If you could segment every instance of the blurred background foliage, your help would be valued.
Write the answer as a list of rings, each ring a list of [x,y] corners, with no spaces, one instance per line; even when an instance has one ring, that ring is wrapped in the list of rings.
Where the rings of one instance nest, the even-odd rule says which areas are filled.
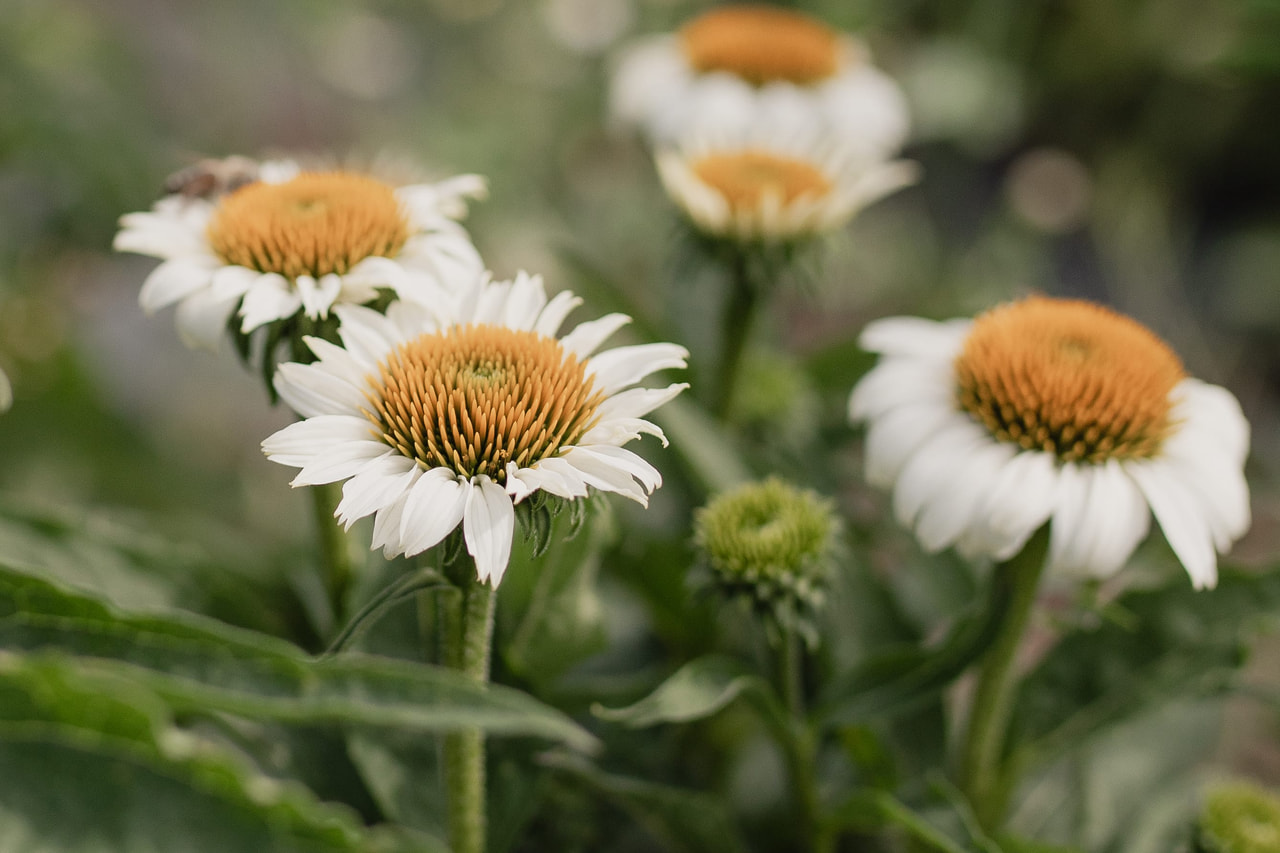
[[[642,146],[606,120],[609,53],[632,36],[671,30],[709,4],[676,0],[219,0],[8,0],[0,5],[0,364],[15,385],[14,409],[0,418],[0,556],[8,566],[75,586],[128,610],[179,608],[319,648],[330,631],[315,578],[308,502],[258,450],[260,440],[290,420],[233,358],[183,350],[168,314],[146,319],[136,294],[153,261],[109,251],[118,216],[152,204],[169,174],[202,156],[317,154],[437,179],[468,171],[488,176],[491,192],[466,222],[489,266],[502,278],[526,268],[586,297],[585,317],[620,309],[636,317],[636,336],[684,342],[697,360],[715,351],[716,274],[681,256],[678,223]],[[751,364],[735,441],[753,474],[776,472],[840,498],[858,559],[833,594],[824,673],[892,642],[934,638],[975,595],[975,579],[954,559],[926,559],[907,536],[884,524],[886,501],[860,484],[858,438],[843,422],[846,394],[870,362],[852,342],[866,320],[898,312],[953,317],[1029,291],[1102,300],[1150,325],[1181,353],[1190,372],[1234,391],[1253,424],[1253,531],[1235,550],[1240,563],[1274,563],[1280,548],[1280,110],[1280,6],[1272,0],[814,0],[794,5],[867,39],[878,62],[906,87],[916,128],[905,155],[923,164],[923,181],[868,210],[825,248],[817,275],[781,293]],[[715,435],[698,442],[695,422],[657,463],[669,477],[647,514],[617,505],[596,507],[590,534],[543,563],[518,555],[501,592],[497,677],[588,721],[592,702],[618,707],[644,695],[682,663],[718,648],[751,658],[750,631],[687,591],[690,514],[738,463]],[[597,767],[506,740],[493,757],[495,839],[525,850],[646,849],[655,837],[673,849],[736,849],[739,842],[696,798],[672,810],[669,793],[601,770],[723,794],[760,849],[786,849],[773,809],[785,797],[779,761],[750,715],[736,706],[700,725],[644,732],[610,729],[607,757]],[[1243,771],[1280,785],[1275,710],[1246,701],[1229,706],[1229,736],[1216,735],[1222,709],[1187,700],[1154,712],[1185,751],[1143,746],[1149,762],[1124,764],[1102,740],[1094,761],[1049,767],[1017,815],[1024,824],[1089,849],[1158,850],[1170,824],[1128,825],[1128,801],[1104,793],[1162,780],[1172,766]],[[323,798],[346,801],[363,817],[438,832],[438,801],[405,781],[434,761],[434,749],[383,729],[348,740],[310,740],[285,762]],[[942,706],[932,699],[895,722],[915,751],[878,756],[880,736],[853,726],[842,734],[859,775],[902,779],[941,751]],[[368,651],[416,657],[416,614],[405,606],[360,640]],[[1158,541],[1139,553],[1127,586],[1169,581]],[[404,567],[372,555],[355,596],[365,600]],[[291,750],[296,736],[243,729],[233,735],[243,750]],[[1134,715],[1104,736],[1137,752],[1146,718]],[[1277,651],[1262,647],[1248,678],[1280,684]],[[1073,806],[1093,822],[1062,814],[1063,789],[1089,789]],[[1174,817],[1186,789],[1164,790]],[[1056,592],[1065,619],[1074,618],[1067,591]]]

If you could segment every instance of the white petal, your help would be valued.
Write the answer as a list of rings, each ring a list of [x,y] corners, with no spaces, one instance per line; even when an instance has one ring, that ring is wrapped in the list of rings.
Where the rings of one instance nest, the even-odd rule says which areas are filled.
[[[354,475],[360,471],[372,460],[384,455],[387,450],[387,445],[380,441],[367,438],[363,440],[352,440],[333,447],[307,464],[290,483],[294,487],[326,484],[343,480]]]
[[[1055,506],[1051,522],[1049,550],[1049,571],[1076,574],[1081,571],[1087,549],[1086,532],[1083,524],[1086,506],[1089,496],[1089,477],[1079,464],[1072,462],[1059,466]]]
[[[333,309],[340,322],[339,333],[345,347],[356,361],[373,371],[387,354],[402,341],[400,330],[390,319],[374,310],[360,306],[340,305]]]
[[[216,350],[226,334],[228,323],[235,309],[238,299],[219,299],[205,289],[194,293],[182,301],[175,312],[175,320],[180,337],[187,346],[200,349]]]
[[[280,397],[298,414],[310,418],[320,415],[358,415],[370,405],[366,396],[367,382],[358,386],[349,381],[350,373],[340,361],[335,364],[326,361],[305,365],[294,362],[281,363],[277,368],[273,384]]]
[[[400,538],[401,521],[408,495],[406,493],[376,512],[371,539],[371,549],[381,548],[388,559],[404,553]]]
[[[635,383],[652,373],[664,369],[685,367],[688,353],[683,347],[668,343],[652,343],[616,348],[596,355],[587,362],[587,373],[596,377],[597,388],[607,395]]]
[[[899,523],[910,529],[915,527],[916,519],[927,504],[938,499],[946,482],[957,474],[969,454],[995,442],[985,430],[962,416],[949,421],[930,437],[910,456],[897,479],[893,496],[894,511]]]
[[[417,465],[415,461],[390,450],[387,454],[371,461],[343,485],[343,496],[334,514],[348,530],[356,520],[382,509],[404,495],[414,480]]]
[[[298,293],[304,313],[311,319],[327,318],[330,309],[342,291],[343,283],[342,277],[336,274],[329,274],[316,279],[308,275],[298,276],[294,283],[294,288]]]
[[[542,490],[554,495],[568,499],[586,497],[588,493],[587,487],[573,467],[562,460],[544,460],[529,468],[518,468],[514,462],[508,463],[506,485],[507,490],[515,503],[519,503],[535,491]]]
[[[258,279],[244,296],[240,311],[242,319],[241,329],[242,333],[248,333],[261,326],[279,319],[290,317],[298,311],[302,304],[301,297],[284,277],[274,273],[261,274]]]
[[[916,317],[891,317],[874,321],[866,326],[859,338],[859,344],[864,350],[889,355],[925,356],[946,359],[958,355],[972,325],[972,320],[956,320],[938,322]]]
[[[437,544],[451,532],[462,518],[471,487],[454,472],[444,468],[433,468],[423,473],[408,492],[400,523],[401,548],[406,556],[418,554]]]
[[[1150,511],[1136,485],[1122,470],[1119,462],[1113,459],[1102,465],[1093,465],[1093,477],[1082,525],[1092,543],[1081,567],[1096,577],[1107,578],[1123,568],[1136,547],[1148,534],[1150,523]]]
[[[567,316],[572,310],[581,304],[582,300],[568,291],[561,291],[554,295],[543,309],[534,327],[534,331],[548,337],[554,337]]]
[[[463,520],[464,535],[468,551],[475,561],[479,579],[497,587],[509,563],[515,524],[514,504],[504,489],[485,475],[476,476],[467,490],[466,510]]]
[[[689,387],[688,383],[676,383],[663,388],[634,388],[619,392],[603,401],[597,409],[597,416],[603,421],[615,418],[626,419],[642,417],[675,397],[683,390]]]
[[[1197,444],[1213,444],[1223,450],[1236,468],[1243,466],[1250,445],[1250,428],[1237,399],[1226,389],[1189,378],[1179,383],[1170,396],[1177,401],[1172,414],[1175,421],[1182,421],[1177,432],[1169,438],[1169,443],[1176,445],[1183,437]]]
[[[954,543],[969,526],[980,508],[982,500],[1015,454],[1016,447],[1003,441],[980,445],[962,458],[954,476],[938,484],[938,492],[925,504],[916,522],[916,534],[926,551],[937,552]]]
[[[1200,512],[1195,496],[1178,479],[1169,465],[1156,461],[1133,461],[1126,465],[1126,470],[1144,494],[1171,547],[1189,574],[1194,587],[1198,589],[1215,587],[1217,580],[1216,558],[1208,522]]]
[[[531,276],[524,272],[520,272],[513,283],[505,301],[505,314],[503,318],[502,325],[508,328],[525,331],[533,329],[547,301],[541,277]]]
[[[928,403],[902,406],[872,421],[867,431],[865,441],[865,477],[870,484],[884,489],[892,486],[910,457],[923,443],[951,423],[968,419],[965,414],[954,411],[951,407]]]
[[[581,359],[591,355],[606,340],[616,331],[632,320],[625,314],[613,313],[595,320],[585,322],[580,324],[567,334],[560,341],[565,350]]]
[[[362,442],[370,439],[370,425],[366,419],[340,415],[325,415],[293,423],[270,436],[261,443],[262,450],[272,462],[292,467],[303,468],[320,458],[350,442]],[[383,451],[389,450],[384,444]]]
[[[581,446],[604,445],[618,446],[640,438],[645,434],[657,436],[662,442],[665,448],[668,444],[665,435],[660,427],[646,420],[638,418],[614,418],[599,423],[579,437],[576,443]]]
[[[634,480],[631,473],[611,459],[602,457],[597,448],[574,447],[555,460],[544,460],[539,467],[566,463],[572,467],[579,478],[586,484],[601,490],[621,494],[647,507],[648,501],[647,494],[642,486]],[[653,476],[658,475],[655,469]],[[555,466],[551,470],[559,470]]]
[[[210,282],[210,290],[216,297],[228,299],[238,299],[246,294],[257,282],[262,274],[255,270],[236,265],[220,266],[214,273]]]
[[[849,416],[852,421],[874,419],[898,406],[928,401],[946,403],[954,408],[955,392],[955,375],[950,361],[916,358],[887,358],[867,373],[854,388],[849,401]]]
[[[1057,464],[1054,455],[1040,451],[1023,451],[1007,462],[983,499],[977,517],[981,540],[978,552],[1001,561],[1009,559],[1019,552],[1033,533],[1049,519],[1055,507],[1058,478]]]
[[[151,314],[163,307],[183,299],[208,286],[217,268],[216,258],[196,258],[171,259],[162,263],[147,276],[139,295],[140,305],[147,314]]]

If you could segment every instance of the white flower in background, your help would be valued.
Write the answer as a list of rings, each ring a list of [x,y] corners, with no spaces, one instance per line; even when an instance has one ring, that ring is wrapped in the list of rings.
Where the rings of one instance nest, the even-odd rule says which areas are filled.
[[[565,291],[548,300],[539,277],[520,276],[512,283],[482,282],[432,309],[403,302],[393,303],[385,316],[360,306],[337,306],[343,348],[315,338],[307,340],[319,361],[280,365],[275,384],[281,398],[305,418],[268,438],[262,448],[272,461],[302,469],[291,485],[315,485],[347,480],[335,515],[347,528],[359,518],[374,514],[373,547],[411,556],[436,545],[460,524],[480,578],[497,585],[509,561],[515,520],[514,505],[538,490],[570,500],[587,496],[589,486],[647,504],[647,494],[662,483],[658,470],[622,445],[647,433],[663,437],[660,429],[642,417],[680,393],[685,383],[654,389],[629,387],[658,370],[685,367],[686,349],[667,342],[626,346],[595,353],[601,343],[630,319],[617,313],[583,323],[557,339],[556,330],[580,300]]]
[[[480,177],[466,174],[440,183],[394,187],[373,177],[349,171],[307,172],[288,162],[264,164],[253,180],[226,193],[173,193],[156,204],[152,211],[124,215],[114,248],[162,258],[164,262],[149,275],[140,294],[141,305],[149,314],[176,302],[178,331],[189,346],[215,347],[234,312],[241,316],[240,330],[246,334],[263,325],[302,313],[313,320],[326,318],[334,304],[369,302],[385,287],[402,299],[429,301],[437,299],[444,281],[474,278],[483,273],[483,265],[465,230],[455,221],[466,214],[466,199],[482,197],[486,187]]]
[[[744,136],[706,137],[657,152],[658,169],[665,190],[701,232],[744,241],[785,241],[827,232],[840,228],[861,209],[918,179],[918,165],[909,161],[866,161],[852,156],[841,146],[775,132],[755,132]]]
[[[853,389],[850,417],[868,423],[866,443],[867,480],[892,490],[895,515],[931,552],[954,544],[962,554],[1006,559],[1018,552],[1036,529],[1050,521],[1049,569],[1102,578],[1117,572],[1148,533],[1152,513],[1197,588],[1213,587],[1217,581],[1216,552],[1225,553],[1250,525],[1249,491],[1243,474],[1250,429],[1235,398],[1227,390],[1187,377],[1177,356],[1144,326],[1100,306],[1078,301],[1031,298],[997,307],[971,321],[934,322],[916,318],[891,318],[871,323],[860,338],[865,349],[883,354],[880,363]]]
[[[876,160],[892,156],[908,137],[910,120],[905,98],[893,80],[870,64],[866,49],[854,39],[798,12],[758,4],[714,8],[686,24],[678,33],[650,37],[633,44],[618,57],[611,85],[611,110],[620,121],[641,127],[658,144],[708,133],[742,132],[754,127],[786,127],[809,136],[836,135],[859,159]]]

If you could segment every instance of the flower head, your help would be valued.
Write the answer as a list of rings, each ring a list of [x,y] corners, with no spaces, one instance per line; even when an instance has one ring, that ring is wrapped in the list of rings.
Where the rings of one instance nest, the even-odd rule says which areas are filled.
[[[250,170],[241,166],[218,192],[219,178],[206,169],[179,184],[149,212],[124,215],[114,248],[164,259],[146,280],[139,297],[143,308],[150,313],[176,302],[179,333],[189,345],[211,348],[218,343],[233,313],[240,315],[239,333],[247,334],[264,325],[302,315],[312,320],[326,319],[335,304],[371,302],[385,290],[404,300],[434,301],[447,281],[479,277],[484,266],[457,219],[465,214],[465,198],[483,196],[484,182],[476,176],[463,176],[440,183],[394,187],[372,176],[344,170],[309,172],[290,162],[276,162]]]
[[[868,204],[916,180],[916,164],[904,161],[870,163],[848,155],[840,146],[767,131],[756,131],[749,134],[702,138],[659,151],[656,159],[664,188],[699,230],[712,236],[740,241],[787,242],[835,230]]]
[[[1220,785],[1211,792],[1205,802],[1198,821],[1198,849],[1208,853],[1264,853],[1280,849],[1280,795],[1245,781]]]
[[[859,159],[880,160],[897,150],[906,138],[909,122],[905,100],[897,85],[868,62],[865,49],[858,42],[797,11],[751,4],[719,6],[688,22],[677,34],[652,37],[639,41],[620,57],[612,83],[612,109],[622,121],[642,127],[655,141],[664,142],[709,132],[740,132],[751,127],[783,126],[811,136],[830,132],[854,148]]]
[[[581,324],[562,337],[555,335],[566,316],[580,301],[565,291],[547,300],[540,278],[521,275],[513,282],[481,282],[432,308],[403,302],[392,303],[385,316],[359,306],[337,306],[343,347],[313,338],[307,341],[318,360],[312,364],[286,363],[278,369],[275,385],[282,399],[305,418],[263,441],[264,452],[275,462],[302,469],[292,484],[298,486],[347,481],[335,516],[348,528],[359,518],[374,514],[373,547],[411,556],[436,545],[460,524],[480,578],[497,585],[508,563],[514,528],[514,505],[539,490],[564,499],[584,498],[590,488],[622,494],[643,504],[662,479],[654,467],[621,445],[646,433],[663,437],[660,429],[642,417],[680,392],[685,383],[654,389],[629,387],[655,371],[685,366],[686,350],[664,343],[620,347],[596,353],[601,343],[630,319],[617,313]]]
[[[812,491],[800,489],[774,477],[758,483],[749,483],[718,495],[695,515],[695,543],[704,556],[710,585],[729,598],[743,598],[782,626],[796,626],[813,640],[812,614],[822,604],[838,526],[831,503]]]
[[[1250,525],[1249,496],[1242,471],[1250,432],[1236,399],[1224,389],[1187,377],[1177,356],[1152,333],[1134,321],[1091,303],[1035,297],[997,307],[972,321],[933,322],[914,318],[891,318],[870,324],[861,336],[864,348],[883,354],[880,363],[853,389],[850,418],[867,422],[867,475],[872,484],[894,488],[894,514],[932,551],[955,545],[965,555],[1008,559],[1042,524],[1051,522],[1049,568],[1101,577],[1115,573],[1147,534],[1152,513],[1197,588],[1214,586],[1217,576],[1215,551],[1225,553]]]

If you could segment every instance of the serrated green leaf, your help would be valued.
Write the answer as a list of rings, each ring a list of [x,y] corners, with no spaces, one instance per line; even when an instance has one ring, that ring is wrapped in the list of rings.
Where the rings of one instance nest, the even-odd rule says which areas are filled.
[[[594,707],[592,713],[603,719],[636,728],[668,723],[687,723],[714,715],[740,697],[748,698],[763,713],[766,723],[777,730],[788,728],[787,717],[772,687],[763,679],[747,671],[743,665],[729,658],[709,656],[685,664],[649,695],[630,706],[614,709]]]
[[[679,853],[743,853],[747,847],[720,801],[705,793],[660,785],[603,771],[583,759],[559,753],[543,757],[543,763],[581,782],[625,811],[667,849]]]
[[[453,671],[433,666],[356,654],[314,660],[288,643],[191,615],[137,616],[119,614],[100,602],[62,590],[40,580],[0,569],[0,645],[11,649],[54,651],[78,656],[81,668],[137,681],[174,706],[192,711],[223,711],[248,717],[292,722],[390,726],[433,733],[478,727],[493,735],[524,735],[550,738],[583,750],[594,747],[594,738],[566,716],[519,691],[499,686],[482,686]]]

